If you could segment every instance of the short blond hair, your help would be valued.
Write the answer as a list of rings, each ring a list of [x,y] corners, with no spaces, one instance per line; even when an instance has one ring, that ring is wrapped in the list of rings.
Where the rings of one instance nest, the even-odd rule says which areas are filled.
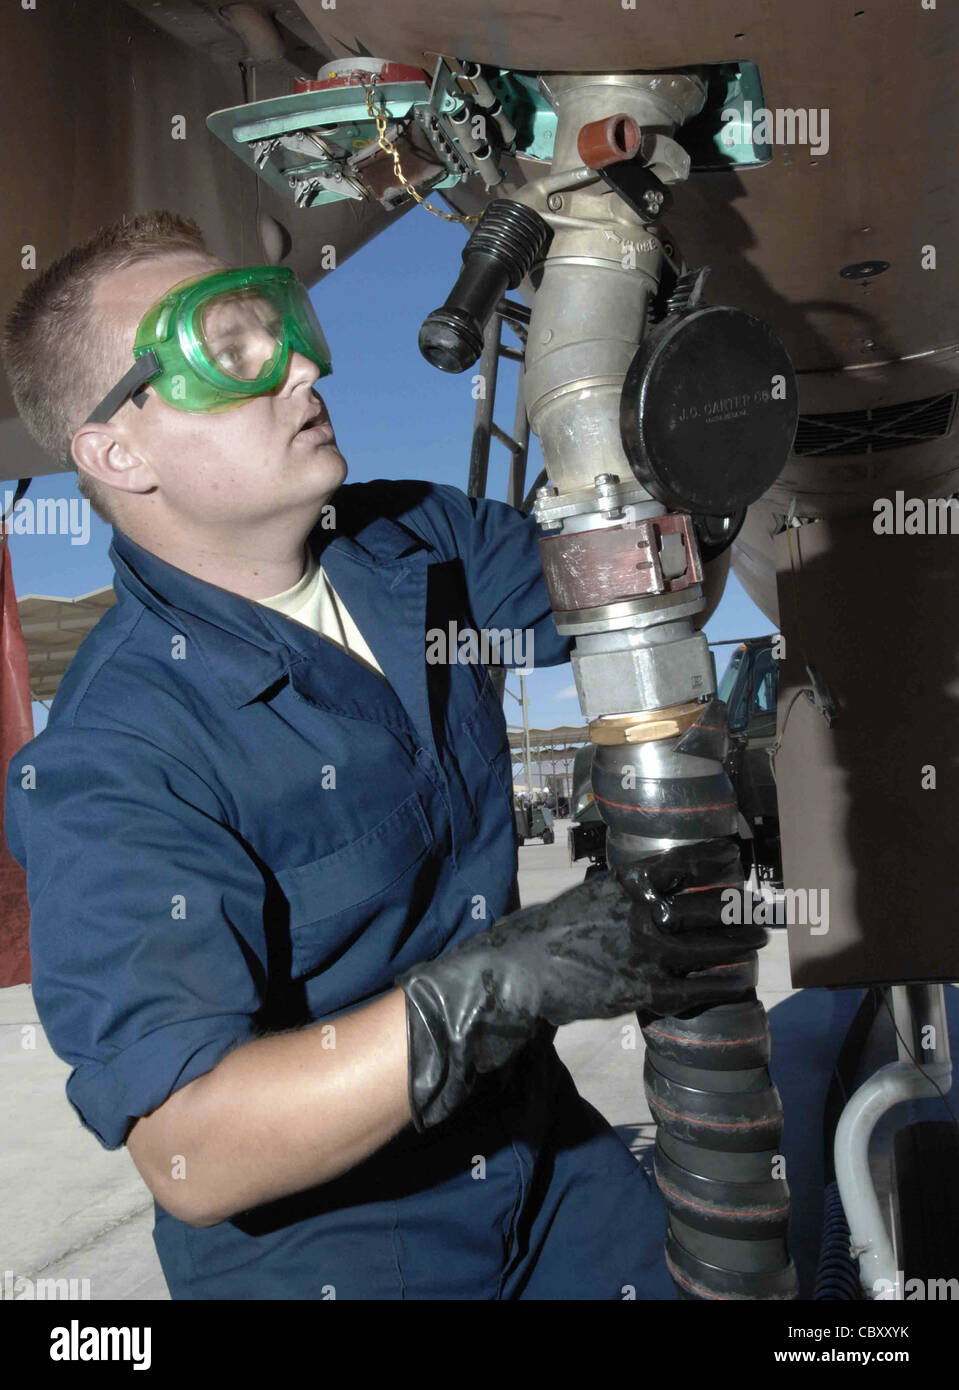
[[[0,351],[18,413],[31,436],[65,468],[74,433],[123,372],[116,369],[129,345],[120,343],[118,326],[109,324],[95,314],[93,299],[96,284],[103,275],[141,261],[174,254],[193,253],[214,259],[196,222],[173,211],[159,210],[122,218],[103,227],[41,271],[27,286],[8,315],[0,342]],[[77,468],[77,487],[98,515],[110,524],[114,521],[105,485]]]

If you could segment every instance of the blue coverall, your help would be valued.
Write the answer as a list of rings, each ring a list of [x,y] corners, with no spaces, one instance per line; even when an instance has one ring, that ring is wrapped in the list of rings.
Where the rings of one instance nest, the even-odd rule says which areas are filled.
[[[28,875],[35,999],[52,1048],[73,1067],[66,1093],[81,1120],[109,1150],[121,1146],[131,1123],[249,1039],[340,1014],[386,993],[400,971],[440,953],[518,906],[509,754],[504,716],[488,670],[480,664],[429,664],[424,656],[427,629],[532,630],[536,666],[565,662],[570,645],[556,633],[538,558],[536,525],[511,507],[428,482],[343,484],[334,495],[336,531],[316,527],[309,542],[384,670],[385,681],[341,648],[283,615],[187,574],[113,531],[117,603],[83,642],[59,689],[45,730],[11,759],[7,785],[7,842]],[[190,1227],[156,1205],[155,1243],[173,1299],[602,1299],[675,1297],[662,1258],[665,1210],[651,1178],[598,1112],[579,1097],[546,1028],[509,1068],[487,1079],[452,1121],[420,1136],[410,1126],[368,1160],[332,1181],[204,1228]]]

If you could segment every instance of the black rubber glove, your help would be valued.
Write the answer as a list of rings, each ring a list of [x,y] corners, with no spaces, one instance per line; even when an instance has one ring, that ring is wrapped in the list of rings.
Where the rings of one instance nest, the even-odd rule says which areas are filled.
[[[495,922],[489,929],[397,978],[406,995],[410,1103],[415,1127],[421,1132],[446,1119],[466,1100],[479,1075],[504,1066],[534,1035],[544,1021],[555,1026],[586,1018],[613,1018],[640,1008],[661,1016],[669,1016],[741,998],[742,980],[708,976],[696,978],[692,973],[738,962],[765,943],[767,934],[758,926],[722,926],[715,908],[708,928],[699,929],[700,904],[696,904],[697,923],[685,921],[681,893],[671,898],[668,887],[674,880],[681,889],[685,881],[681,866],[697,864],[694,847],[669,851],[669,862],[657,855],[653,875],[634,866],[594,877],[548,902],[520,910]],[[705,872],[715,882],[712,864]]]
[[[722,926],[723,891],[732,888],[742,895],[744,884],[740,850],[735,840],[725,838],[705,841],[664,851],[643,860],[641,871],[634,865],[612,870],[630,896],[645,901],[659,925],[673,931],[683,931],[693,928]]]

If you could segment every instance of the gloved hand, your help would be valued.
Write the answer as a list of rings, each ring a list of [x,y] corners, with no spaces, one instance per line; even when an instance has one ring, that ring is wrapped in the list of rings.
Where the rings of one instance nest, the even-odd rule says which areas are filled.
[[[703,929],[703,907],[694,892],[684,904],[682,890],[690,880],[713,882],[728,860],[725,842],[715,842],[724,852],[707,858],[704,870],[700,846],[680,847],[655,857],[650,871],[634,866],[595,876],[548,902],[511,913],[462,944],[400,976],[396,982],[406,993],[410,1104],[415,1126],[420,1132],[444,1120],[464,1103],[479,1075],[500,1068],[532,1038],[544,1021],[555,1026],[586,1018],[612,1018],[640,1008],[663,1017],[741,998],[742,980],[708,976],[698,978],[692,973],[742,961],[745,955],[766,943],[766,932],[759,926],[723,926],[714,905],[708,929]]]

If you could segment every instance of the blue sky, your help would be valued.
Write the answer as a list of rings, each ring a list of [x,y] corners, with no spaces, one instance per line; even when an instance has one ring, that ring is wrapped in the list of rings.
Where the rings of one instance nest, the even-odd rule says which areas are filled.
[[[331,347],[335,371],[321,386],[354,482],[380,477],[422,478],[466,487],[474,405],[469,372],[457,377],[440,372],[423,360],[416,343],[421,320],[444,301],[460,269],[464,230],[416,208],[329,274],[312,294]],[[15,587],[19,597],[32,593],[72,597],[112,583],[113,571],[107,554],[112,531],[92,513],[89,544],[73,546],[69,536],[10,536]],[[570,666],[535,671],[527,680],[531,726],[542,728],[581,722]],[[706,630],[711,642],[769,632],[769,623],[732,576],[722,601]],[[511,430],[517,366],[504,360],[500,367],[495,419],[503,429]],[[32,497],[78,498],[72,472],[35,478],[30,491]],[[491,453],[488,495],[505,497],[508,453],[494,440]],[[527,480],[532,481],[543,464],[537,440],[532,436]],[[731,648],[716,649],[717,673],[722,676]],[[507,720],[513,726],[519,719],[519,704],[507,698]],[[45,710],[34,704],[37,730],[45,723]],[[503,342],[515,347],[515,335],[506,327]],[[511,676],[508,687],[518,692],[518,677]]]

